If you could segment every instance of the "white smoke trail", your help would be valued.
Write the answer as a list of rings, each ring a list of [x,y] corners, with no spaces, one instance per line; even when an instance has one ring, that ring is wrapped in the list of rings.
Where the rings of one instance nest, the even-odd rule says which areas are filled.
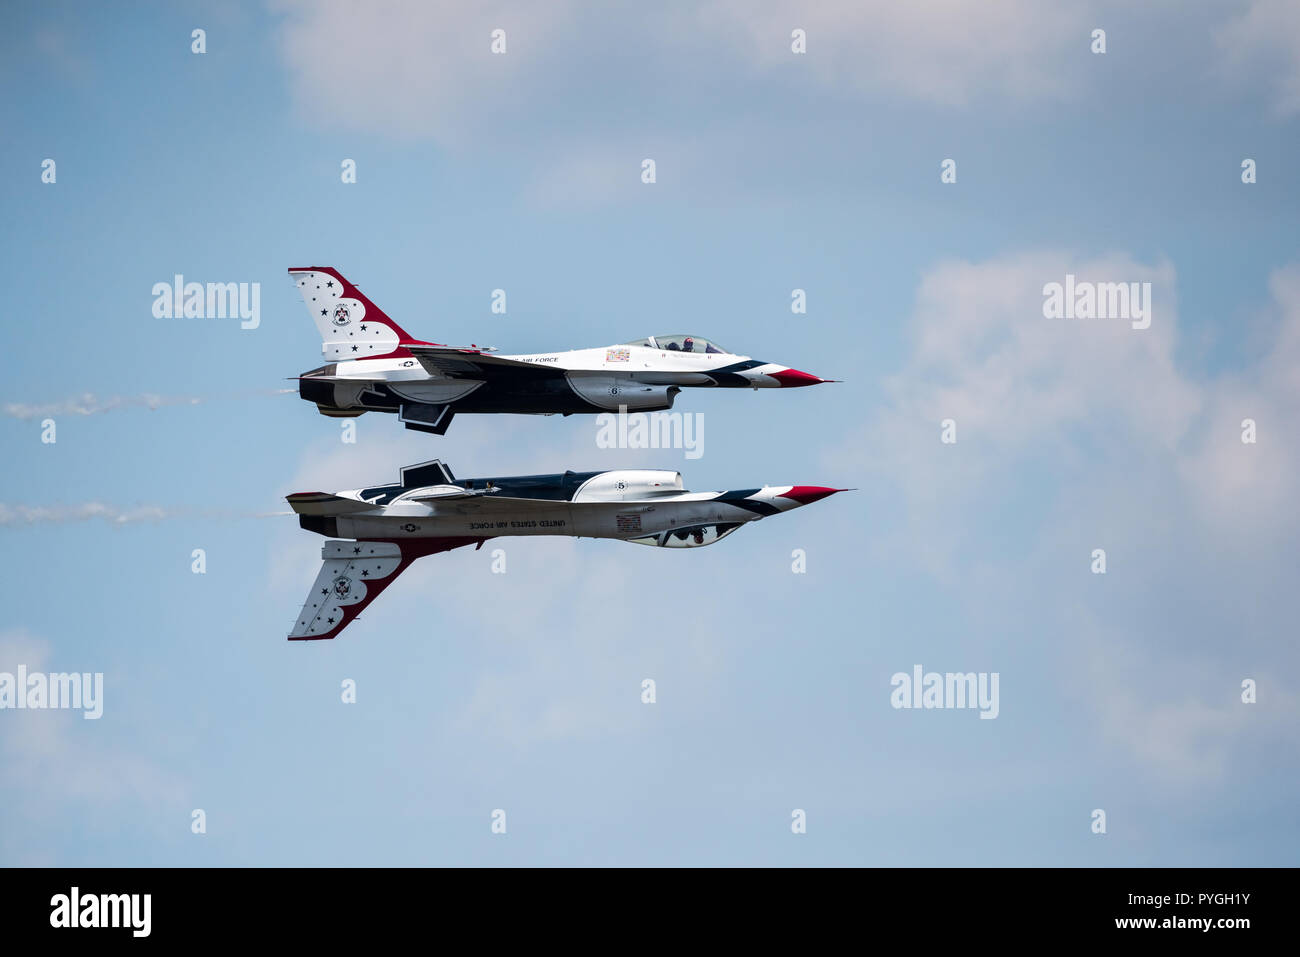
[[[151,523],[179,519],[199,519],[228,520],[293,515],[292,511],[283,512],[245,511],[222,509],[144,505],[124,507],[98,502],[89,502],[73,505],[35,506],[0,504],[0,527],[71,523],[98,520],[117,526],[147,522]]]
[[[219,399],[280,395],[294,393],[297,389],[258,389],[241,392],[204,396],[165,396],[148,393],[130,396],[113,396],[101,398],[89,393],[55,402],[43,404],[8,403],[3,406],[3,413],[9,417],[24,420],[55,415],[92,415],[125,408],[141,407],[152,409],[184,405],[196,405]]]

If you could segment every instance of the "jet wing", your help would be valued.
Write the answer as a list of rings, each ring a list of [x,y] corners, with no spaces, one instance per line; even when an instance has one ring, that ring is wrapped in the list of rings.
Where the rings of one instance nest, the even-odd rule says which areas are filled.
[[[497,512],[518,513],[522,510],[549,515],[567,511],[572,503],[566,500],[545,500],[503,496],[488,490],[479,490],[460,496],[445,496],[421,497],[414,499],[433,506],[436,512],[456,514],[479,514]]]
[[[443,346],[410,344],[405,347],[415,356],[430,374],[450,377],[489,380],[521,379],[549,379],[563,377],[564,369],[495,356],[470,349]]]
[[[541,511],[557,508],[568,508],[572,503],[567,500],[555,500],[505,496],[498,494],[494,494],[491,489],[474,492],[475,497],[458,503],[481,508],[528,509],[535,509]]]
[[[403,500],[433,503],[452,500],[466,499],[495,493],[495,489],[468,489],[453,485],[423,489],[419,495],[406,495]]]

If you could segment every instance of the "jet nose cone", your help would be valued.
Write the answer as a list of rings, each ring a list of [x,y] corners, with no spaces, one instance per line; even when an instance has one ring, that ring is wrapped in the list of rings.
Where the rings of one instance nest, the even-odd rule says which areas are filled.
[[[794,486],[789,491],[781,493],[780,497],[792,500],[799,505],[806,505],[848,489],[840,489],[816,486]]]
[[[830,381],[792,368],[765,373],[778,381],[781,387],[799,387],[820,384]]]

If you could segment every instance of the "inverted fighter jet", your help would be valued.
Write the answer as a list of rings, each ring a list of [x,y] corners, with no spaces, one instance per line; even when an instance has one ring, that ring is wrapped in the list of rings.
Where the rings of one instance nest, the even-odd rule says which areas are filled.
[[[678,392],[685,387],[786,388],[833,382],[791,368],[731,353],[703,337],[687,335],[656,336],[600,348],[530,355],[497,355],[491,347],[453,347],[414,339],[331,266],[288,269],[321,335],[327,364],[298,376],[300,397],[315,403],[322,415],[353,418],[368,411],[395,412],[407,428],[444,435],[455,413],[592,414],[613,411],[646,412],[670,409]]]
[[[681,474],[670,470],[620,470],[457,480],[442,462],[435,460],[402,469],[398,483],[336,493],[294,493],[287,497],[303,528],[331,538],[322,547],[323,564],[289,636],[290,640],[333,639],[417,558],[505,536],[559,536],[607,538],[666,548],[691,548],[713,544],[745,524],[822,499],[843,490],[816,486],[779,486],[720,492],[684,491]]]

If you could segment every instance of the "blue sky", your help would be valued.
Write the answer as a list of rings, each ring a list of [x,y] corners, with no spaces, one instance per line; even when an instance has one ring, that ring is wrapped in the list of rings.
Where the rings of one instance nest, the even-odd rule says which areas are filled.
[[[10,5],[5,14],[0,183],[10,307],[4,366],[0,670],[103,671],[105,717],[0,710],[0,864],[1295,865],[1300,774],[1294,628],[1300,399],[1300,137],[1300,12],[1279,0],[1205,4],[865,3],[477,4]],[[595,418],[460,417],[444,439],[402,431],[392,417],[362,416],[355,446],[297,397],[266,394],[319,362],[319,340],[284,270],[333,264],[417,337],[529,352],[594,346],[686,331],[844,384],[782,393],[682,393],[676,410],[704,413],[706,454],[597,448]],[[693,490],[801,483],[859,490],[742,530],[716,547],[681,553],[593,541],[509,539],[420,561],[335,642],[283,640],[317,568],[321,540],[275,512],[287,492],[371,485],[436,455],[465,476],[641,466],[680,469]],[[1153,325],[1044,319],[1041,288],[1066,276],[1153,283]],[[891,709],[890,677],[913,668],[1000,674],[1000,715]],[[151,287],[179,273],[194,281],[261,283],[261,325],[153,317]],[[104,399],[152,394],[201,402],[57,414],[52,446],[26,408],[89,395]],[[160,510],[155,521],[71,520],[91,502]],[[66,520],[22,521],[17,507],[45,506]],[[506,55],[488,53],[492,29],[506,29]],[[790,53],[792,29],[807,30],[808,54]],[[508,573],[490,573],[493,546],[506,549]],[[808,314],[790,313],[793,288],[807,290]],[[957,444],[939,442],[942,419],[957,420]],[[507,315],[489,312],[494,288],[507,290]],[[1242,419],[1257,420],[1258,443],[1240,442]],[[807,811],[807,834],[790,833],[793,808]],[[357,704],[340,703],[340,681],[357,682]],[[206,550],[207,574],[191,574],[192,549]],[[1106,29],[1107,53],[1089,52],[1093,29]],[[1256,160],[1258,183],[1241,183],[1242,159]],[[495,808],[507,811],[507,834],[489,832]],[[1097,547],[1108,552],[1104,577],[1088,569]],[[194,808],[207,812],[207,834],[190,833]],[[357,183],[339,181],[343,159],[357,161]],[[645,157],[657,160],[657,183],[640,182]],[[944,159],[957,161],[957,183],[939,182]],[[791,573],[792,550],[807,552],[807,574]]]

